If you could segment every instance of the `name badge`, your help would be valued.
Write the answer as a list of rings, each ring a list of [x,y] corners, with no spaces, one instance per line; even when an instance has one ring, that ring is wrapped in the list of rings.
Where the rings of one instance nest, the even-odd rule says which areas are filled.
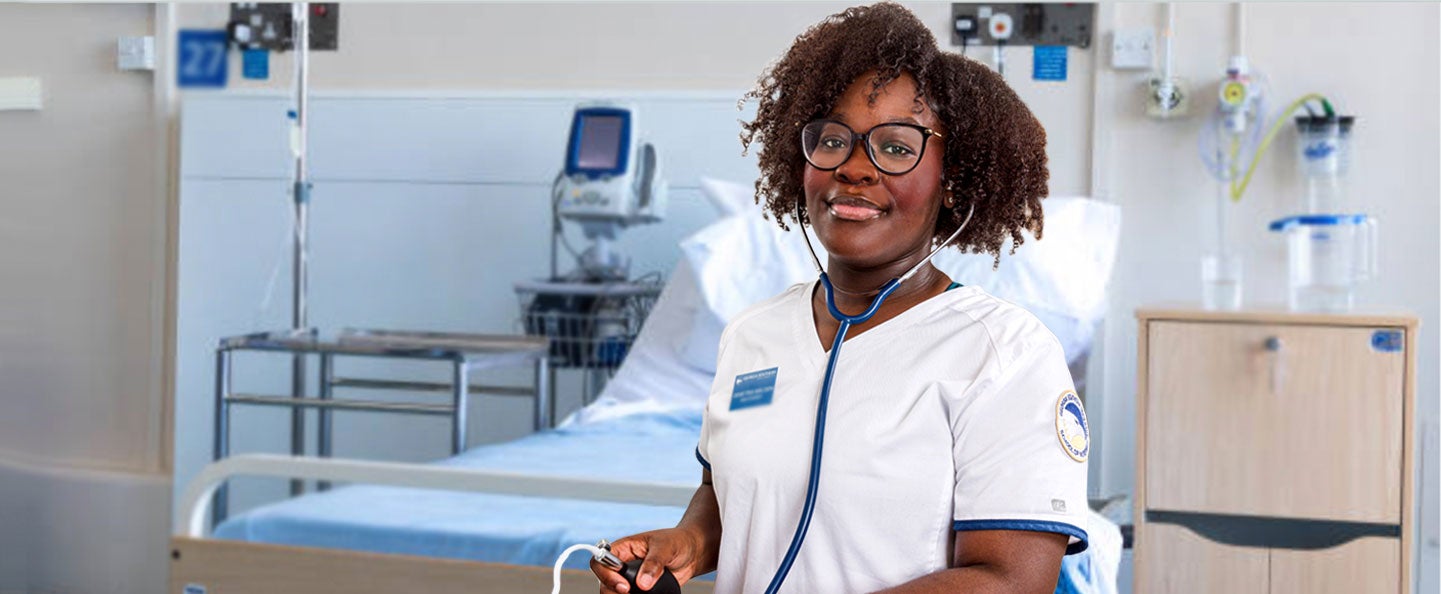
[[[732,399],[730,407],[731,411],[771,404],[774,393],[778,367],[737,375],[734,382]]]

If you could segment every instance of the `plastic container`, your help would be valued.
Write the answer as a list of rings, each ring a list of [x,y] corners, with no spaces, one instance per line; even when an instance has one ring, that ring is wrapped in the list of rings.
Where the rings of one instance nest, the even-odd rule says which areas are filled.
[[[1270,230],[1286,234],[1288,253],[1289,304],[1291,310],[1315,312],[1345,312],[1353,309],[1355,288],[1376,276],[1376,254],[1377,222],[1366,215],[1301,215],[1272,222]]]
[[[1354,116],[1302,116],[1295,119],[1298,129],[1298,161],[1303,181],[1306,187],[1302,212],[1309,214],[1319,214],[1343,212],[1356,208],[1346,204],[1344,182],[1350,164],[1351,142],[1351,131],[1355,120]]]

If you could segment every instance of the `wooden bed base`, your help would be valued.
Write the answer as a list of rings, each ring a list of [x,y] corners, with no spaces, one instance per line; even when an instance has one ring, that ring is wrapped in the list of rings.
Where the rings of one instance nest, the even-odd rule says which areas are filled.
[[[552,591],[552,569],[469,561],[220,540],[174,537],[171,541],[170,594],[373,594],[387,593],[474,594],[479,593],[532,594]],[[597,593],[598,583],[590,572],[569,570],[562,572],[562,593]],[[713,582],[695,581],[685,587],[686,594],[713,594]]]

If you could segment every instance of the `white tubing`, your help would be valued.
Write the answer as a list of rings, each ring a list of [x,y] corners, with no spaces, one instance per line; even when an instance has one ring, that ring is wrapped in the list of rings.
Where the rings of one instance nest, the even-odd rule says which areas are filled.
[[[1240,1],[1233,4],[1234,8],[1235,30],[1235,56],[1246,56],[1245,38],[1246,36],[1246,18],[1244,5]]]
[[[578,544],[565,549],[560,555],[554,565],[553,570],[553,587],[552,594],[559,594],[561,585],[561,572],[564,561],[574,552],[581,550],[586,550],[596,557],[602,556],[607,552],[595,546],[583,544]]]
[[[235,475],[314,479],[335,482],[345,482],[485,493],[685,507],[694,495],[696,485],[603,480],[426,465],[258,454],[246,454],[229,457],[204,467],[187,486],[176,508],[176,530],[179,535],[197,538],[205,537],[212,493],[224,482]]]
[[[1175,7],[1174,2],[1169,2],[1165,4],[1166,20],[1166,27],[1163,33],[1164,41],[1164,65],[1162,79],[1162,84],[1169,85],[1173,77],[1173,40],[1175,32]]]

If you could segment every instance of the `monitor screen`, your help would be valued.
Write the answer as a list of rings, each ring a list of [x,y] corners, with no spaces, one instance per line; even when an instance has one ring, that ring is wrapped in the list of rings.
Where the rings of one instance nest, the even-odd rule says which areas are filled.
[[[583,170],[602,171],[616,168],[620,156],[623,118],[619,116],[604,116],[592,115],[583,117],[580,128],[579,150],[576,165]]]

